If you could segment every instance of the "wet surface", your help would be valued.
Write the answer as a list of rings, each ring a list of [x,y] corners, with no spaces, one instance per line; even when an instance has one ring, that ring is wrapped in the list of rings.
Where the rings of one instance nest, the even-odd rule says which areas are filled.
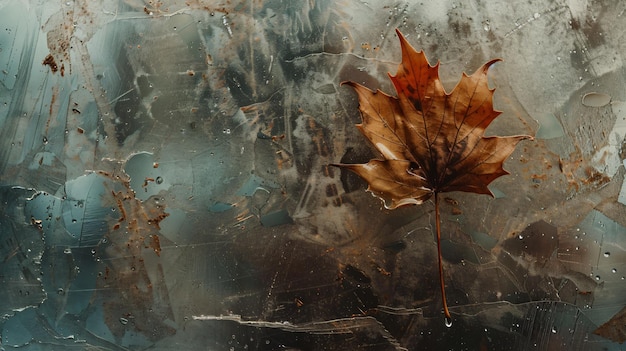
[[[533,3],[479,2],[242,1],[217,4],[199,1],[146,2],[110,0],[99,2],[77,0],[54,3],[21,3],[1,2],[0,58],[0,222],[1,338],[3,348],[36,350],[86,348],[109,350],[145,349],[276,350],[479,350],[621,350],[626,277],[625,92],[623,42],[625,5],[579,2]],[[392,92],[386,72],[395,73],[401,54],[394,28],[399,28],[413,45],[441,63],[442,81],[449,91],[463,72],[472,72],[491,57],[505,59],[490,70],[496,109],[504,111],[486,135],[534,134],[535,141],[522,143],[504,166],[511,174],[492,183],[495,197],[449,193],[441,204],[444,267],[453,326],[446,328],[441,310],[432,203],[389,211],[363,190],[367,187],[358,177],[327,166],[335,162],[362,163],[376,155],[354,126],[360,120],[355,94],[339,84],[346,79]]]

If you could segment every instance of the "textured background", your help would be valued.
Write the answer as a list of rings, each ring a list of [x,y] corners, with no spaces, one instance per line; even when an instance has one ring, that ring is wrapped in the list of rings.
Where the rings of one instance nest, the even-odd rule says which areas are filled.
[[[624,346],[592,333],[605,322],[601,335],[623,342],[623,309],[626,304],[626,190],[624,172],[626,122],[625,61],[626,3],[615,1],[376,1],[200,1],[0,1],[0,281],[1,340],[3,349],[51,350],[56,349],[361,350],[529,350],[621,350]],[[504,58],[489,71],[497,109],[504,112],[487,131],[488,135],[535,134],[535,141],[523,141],[504,167],[512,173],[491,185],[495,197],[450,192],[442,206],[443,244],[448,300],[455,321],[450,329],[444,326],[438,282],[433,203],[387,212],[359,178],[327,166],[333,162],[363,162],[376,155],[354,125],[360,121],[355,93],[338,83],[349,79],[394,94],[387,72],[394,74],[401,55],[394,29],[399,28],[416,49],[425,51],[432,64],[441,61],[440,75],[449,92],[464,72],[470,73],[492,58]]]

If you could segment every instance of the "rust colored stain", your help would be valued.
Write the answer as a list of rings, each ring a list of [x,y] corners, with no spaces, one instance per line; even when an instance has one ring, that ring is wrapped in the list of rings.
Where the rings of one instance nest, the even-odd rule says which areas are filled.
[[[160,256],[161,249],[159,236],[157,235],[150,235],[151,240],[150,243],[150,247],[153,249],[157,256]]]
[[[57,98],[58,92],[58,87],[54,87],[53,90],[50,103],[49,110],[49,115],[52,116],[53,112],[53,108]],[[46,133],[49,126],[50,121],[48,119],[46,126]]]
[[[54,58],[51,54],[48,54],[45,58],[42,63],[42,65],[48,65],[53,73],[56,73],[58,70],[58,66]]]
[[[121,338],[129,330],[144,331],[150,328],[155,333],[147,333],[148,338],[156,339],[165,335],[171,335],[176,331],[162,321],[173,318],[161,265],[157,260],[155,265],[146,265],[146,258],[152,256],[160,257],[161,247],[158,230],[160,221],[169,215],[164,212],[165,206],[155,201],[140,201],[130,186],[130,179],[125,175],[100,171],[98,173],[111,179],[124,188],[108,191],[106,201],[119,211],[119,216],[111,226],[112,230],[107,235],[110,244],[105,246],[103,256],[107,258],[106,273],[103,279],[98,280],[99,293],[103,300],[104,321],[116,338]],[[120,323],[120,317],[125,317],[126,323]]]

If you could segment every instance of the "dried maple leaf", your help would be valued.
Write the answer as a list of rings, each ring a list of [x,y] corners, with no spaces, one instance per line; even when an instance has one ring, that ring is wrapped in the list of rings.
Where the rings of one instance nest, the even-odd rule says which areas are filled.
[[[493,195],[487,186],[495,179],[509,173],[502,168],[504,160],[514,151],[517,142],[530,136],[484,137],[484,131],[501,112],[494,110],[492,102],[494,90],[488,88],[487,71],[498,59],[489,61],[470,76],[464,74],[455,88],[449,94],[445,91],[438,75],[439,63],[431,67],[422,51],[417,52],[406,40],[401,33],[397,31],[402,46],[402,61],[395,76],[390,76],[397,92],[397,97],[390,96],[379,90],[375,92],[354,82],[347,82],[358,94],[362,123],[356,126],[380,153],[383,158],[370,160],[367,164],[335,164],[354,172],[369,183],[368,190],[383,200],[387,208],[391,209],[410,204],[420,204],[434,196],[435,205],[440,279],[443,307],[447,322],[452,323],[446,302],[441,254],[438,194],[444,192],[461,191]]]

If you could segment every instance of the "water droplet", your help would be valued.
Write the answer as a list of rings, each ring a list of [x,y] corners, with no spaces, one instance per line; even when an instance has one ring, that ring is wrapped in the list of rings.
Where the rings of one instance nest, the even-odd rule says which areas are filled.
[[[43,138],[43,142],[45,144],[43,145],[48,144],[48,139],[45,135]]]
[[[156,183],[158,184],[162,184],[163,182],[163,178],[160,176],[158,176],[155,180]]]
[[[601,278],[599,275],[596,275],[595,278],[595,280],[599,281]]]
[[[611,101],[611,95],[600,93],[592,92],[584,95],[582,99],[582,104],[589,107],[600,107],[608,105]],[[599,222],[601,227],[603,222]]]
[[[523,235],[519,234],[521,235],[518,235],[518,239],[522,240],[524,238]]]
[[[557,331],[556,327],[552,327],[551,332],[555,334],[557,333]]]
[[[64,251],[65,254],[71,254],[72,252],[71,248],[65,248]]]
[[[617,271],[617,269],[616,268],[612,268],[611,272],[614,273],[618,272]]]
[[[449,328],[452,326],[452,318],[448,317],[445,317],[445,326]]]
[[[123,317],[122,316],[119,320],[122,325],[127,325],[128,323],[128,319]]]
[[[610,251],[609,253],[608,251],[604,253],[604,257],[609,257],[610,255]]]

